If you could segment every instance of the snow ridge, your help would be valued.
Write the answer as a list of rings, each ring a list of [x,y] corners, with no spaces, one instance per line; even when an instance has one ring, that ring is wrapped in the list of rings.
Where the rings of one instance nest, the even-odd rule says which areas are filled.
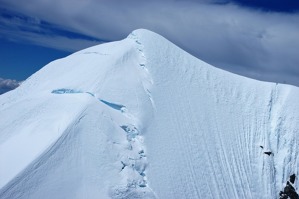
[[[129,146],[124,154],[131,154],[129,155],[123,155],[120,161],[122,166],[120,171],[127,183],[125,186],[119,186],[113,187],[110,194],[111,198],[115,199],[136,198],[157,198],[154,193],[151,189],[148,184],[146,173],[146,169],[148,165],[146,154],[146,150],[144,144],[144,138],[138,127],[137,128],[135,122],[139,119],[132,115],[128,119],[126,124],[119,125],[127,135],[127,139]],[[140,41],[137,35],[133,32],[127,37],[134,40],[137,45],[137,49],[139,52],[140,57],[140,61],[139,65],[142,69],[144,78],[142,79],[142,83],[144,90],[149,98],[154,108],[154,103],[151,94],[150,89],[153,82],[151,78],[148,70],[146,67],[146,58],[144,52],[144,47]]]
[[[143,69],[143,76],[144,78],[142,80],[143,87],[149,98],[151,102],[153,108],[155,109],[155,105],[150,90],[153,84],[153,80],[146,65],[146,57],[144,51],[144,45],[143,45],[135,32],[132,32],[128,37],[128,38],[134,40],[137,45],[137,50],[139,51],[140,57],[141,62],[140,60],[139,66]]]
[[[51,93],[56,94],[87,94],[94,98],[98,101],[107,106],[113,110],[119,111],[122,115],[123,119],[121,124],[115,123],[126,133],[127,145],[126,149],[119,152],[119,163],[120,167],[119,171],[123,181],[118,185],[111,187],[109,193],[110,197],[114,199],[137,198],[156,198],[155,194],[149,187],[146,174],[146,169],[148,165],[144,143],[144,138],[140,129],[142,129],[142,124],[138,124],[139,119],[128,110],[127,106],[114,102],[108,101],[99,97],[94,93],[87,91],[82,91],[70,88],[62,88],[58,89],[54,89]],[[128,36],[136,43],[136,49],[139,54],[139,65],[142,70],[142,76],[141,81],[143,88],[151,103],[154,109],[154,103],[150,91],[153,81],[146,66],[146,58],[144,52],[144,47],[139,40],[136,34],[132,33]],[[117,120],[112,118],[117,116],[112,114],[108,116],[113,122]],[[113,144],[121,144],[116,142]]]

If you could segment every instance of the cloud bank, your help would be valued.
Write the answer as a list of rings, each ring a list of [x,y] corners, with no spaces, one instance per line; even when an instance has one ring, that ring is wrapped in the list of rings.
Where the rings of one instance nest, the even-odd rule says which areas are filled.
[[[4,93],[14,89],[17,88],[20,84],[21,83],[15,80],[10,79],[6,79],[0,78],[0,95]]]
[[[11,38],[23,40],[54,48],[71,51],[76,50],[105,41],[110,41],[122,39],[135,29],[144,28],[154,31],[164,36],[193,55],[217,67],[239,74],[263,80],[285,82],[299,86],[299,57],[297,52],[299,48],[299,13],[265,12],[261,10],[241,7],[233,1],[219,0],[183,1],[179,0],[153,1],[140,1],[132,0],[124,1],[110,0],[66,1],[50,0],[29,0],[25,2],[14,0],[0,0],[1,4],[5,9],[20,13],[28,17],[25,24],[37,31],[27,31],[12,23],[6,18],[6,26],[10,26],[9,31],[2,35],[12,35]],[[47,31],[42,35],[40,31],[49,30],[53,27],[67,31],[90,37],[86,38],[78,37],[72,38],[67,34],[57,35]],[[43,27],[43,21],[48,22],[48,27]]]

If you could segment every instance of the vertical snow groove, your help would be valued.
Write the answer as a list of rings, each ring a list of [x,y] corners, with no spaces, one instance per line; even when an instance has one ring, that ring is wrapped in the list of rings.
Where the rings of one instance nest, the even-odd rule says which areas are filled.
[[[272,192],[274,196],[278,196],[279,191],[282,190],[289,176],[294,173],[297,175],[298,174],[297,170],[298,166],[297,161],[296,144],[297,138],[296,140],[297,135],[293,134],[297,132],[291,130],[290,126],[286,126],[287,120],[291,119],[290,116],[283,114],[283,109],[288,105],[285,105],[289,93],[288,89],[284,90],[280,89],[278,83],[273,88],[271,94],[269,102],[269,119],[268,117],[269,125],[268,136],[269,148],[275,155],[272,159],[271,172],[272,170],[273,177],[270,182],[274,182],[274,188]]]
[[[297,167],[292,165],[296,159],[293,155],[293,148],[295,140],[293,139],[297,136],[291,135],[290,140],[285,137],[288,133],[286,128],[284,125],[286,118],[286,116],[282,114],[282,109],[288,95],[288,90],[280,90],[278,84],[275,84],[272,88],[269,99],[268,106],[268,125],[266,125],[266,131],[267,133],[265,138],[266,140],[266,146],[268,150],[272,152],[272,156],[263,158],[268,162],[264,162],[267,166],[269,170],[263,174],[269,177],[267,182],[272,184],[267,186],[270,188],[270,192],[272,196],[278,196],[279,190],[281,190],[283,185],[287,179],[292,173],[296,172]],[[285,146],[289,146],[287,152]]]
[[[269,98],[266,113],[265,122],[265,131],[264,144],[265,150],[263,151],[271,152],[270,156],[264,156],[263,161],[263,167],[262,174],[266,180],[263,182],[267,183],[264,186],[268,193],[273,196],[277,196],[280,189],[279,185],[283,180],[284,171],[281,176],[280,174],[279,168],[278,164],[280,160],[279,154],[280,150],[279,141],[280,143],[280,137],[283,119],[281,115],[282,103],[284,103],[284,97],[281,92],[278,88],[278,83],[272,86]],[[278,179],[280,175],[283,179]],[[286,156],[283,160],[285,161]]]
[[[219,198],[254,198],[251,192],[251,188],[248,179],[248,172],[250,172],[251,168],[245,168],[247,162],[251,158],[245,159],[239,159],[245,151],[251,151],[249,150],[243,150],[247,143],[247,149],[250,145],[250,137],[249,133],[244,134],[242,133],[237,133],[236,141],[234,147],[229,147],[228,143],[227,139],[223,137],[222,133],[223,129],[219,129],[222,125],[217,121],[221,121],[221,117],[219,119],[217,114],[214,123],[215,121],[215,145],[218,146],[220,150],[217,151],[219,155],[219,159],[221,159],[222,171],[226,173],[222,179],[223,183],[226,187]],[[249,130],[244,128],[248,126],[244,125],[244,120],[242,119],[243,125],[236,127],[234,127],[233,132],[238,132],[240,128],[244,130],[241,132],[249,132]],[[217,95],[220,93],[213,93],[213,97],[217,103],[223,99]],[[218,91],[221,89],[221,85],[214,85]],[[215,107],[214,111],[216,114],[219,110]],[[251,154],[247,153],[247,157]],[[221,179],[220,176],[216,178]],[[219,185],[216,186],[219,187]]]
[[[266,145],[269,151],[273,154],[268,157],[264,158],[265,163],[269,171],[265,173],[265,174],[269,180],[266,182],[272,182],[272,183],[268,185],[269,189],[270,195],[274,196],[275,195],[278,193],[276,189],[276,180],[275,175],[276,177],[276,172],[274,158],[272,155],[274,155],[274,152],[271,144],[271,135],[275,132],[273,132],[275,127],[273,126],[275,114],[276,109],[277,93],[277,85],[275,85],[272,89],[270,95],[268,105],[268,121],[269,127],[268,125],[265,127],[269,129],[266,129],[267,134],[266,135],[266,141],[267,145]]]

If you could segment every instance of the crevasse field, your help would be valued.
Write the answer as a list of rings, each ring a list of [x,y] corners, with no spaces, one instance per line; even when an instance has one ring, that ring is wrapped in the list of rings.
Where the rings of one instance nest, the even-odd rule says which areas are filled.
[[[233,74],[216,68],[188,54],[161,36],[146,30],[136,30],[123,40],[91,47],[50,63],[29,78],[17,89],[0,96],[0,199],[7,199],[45,199],[49,198],[62,199],[150,198],[173,199],[214,198],[219,199],[246,198],[260,199],[279,198],[279,191],[283,190],[291,174],[299,175],[299,87],[258,81]],[[299,186],[297,178],[293,185],[297,190]],[[270,156],[263,152],[271,152]]]

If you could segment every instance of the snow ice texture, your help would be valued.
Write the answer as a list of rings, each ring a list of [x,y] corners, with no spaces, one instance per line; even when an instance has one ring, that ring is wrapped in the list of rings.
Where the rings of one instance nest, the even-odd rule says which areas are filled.
[[[25,198],[36,199],[95,198],[99,199],[150,198],[172,199],[215,198],[223,199],[242,198],[266,199],[279,197],[279,191],[283,190],[291,174],[299,175],[298,165],[299,161],[299,88],[292,86],[258,81],[233,74],[216,68],[190,55],[155,33],[145,30],[136,30],[123,40],[91,47],[50,63],[29,78],[17,89],[0,96],[0,199]],[[293,185],[297,191],[299,184],[297,179]],[[263,152],[271,152],[270,156]]]

